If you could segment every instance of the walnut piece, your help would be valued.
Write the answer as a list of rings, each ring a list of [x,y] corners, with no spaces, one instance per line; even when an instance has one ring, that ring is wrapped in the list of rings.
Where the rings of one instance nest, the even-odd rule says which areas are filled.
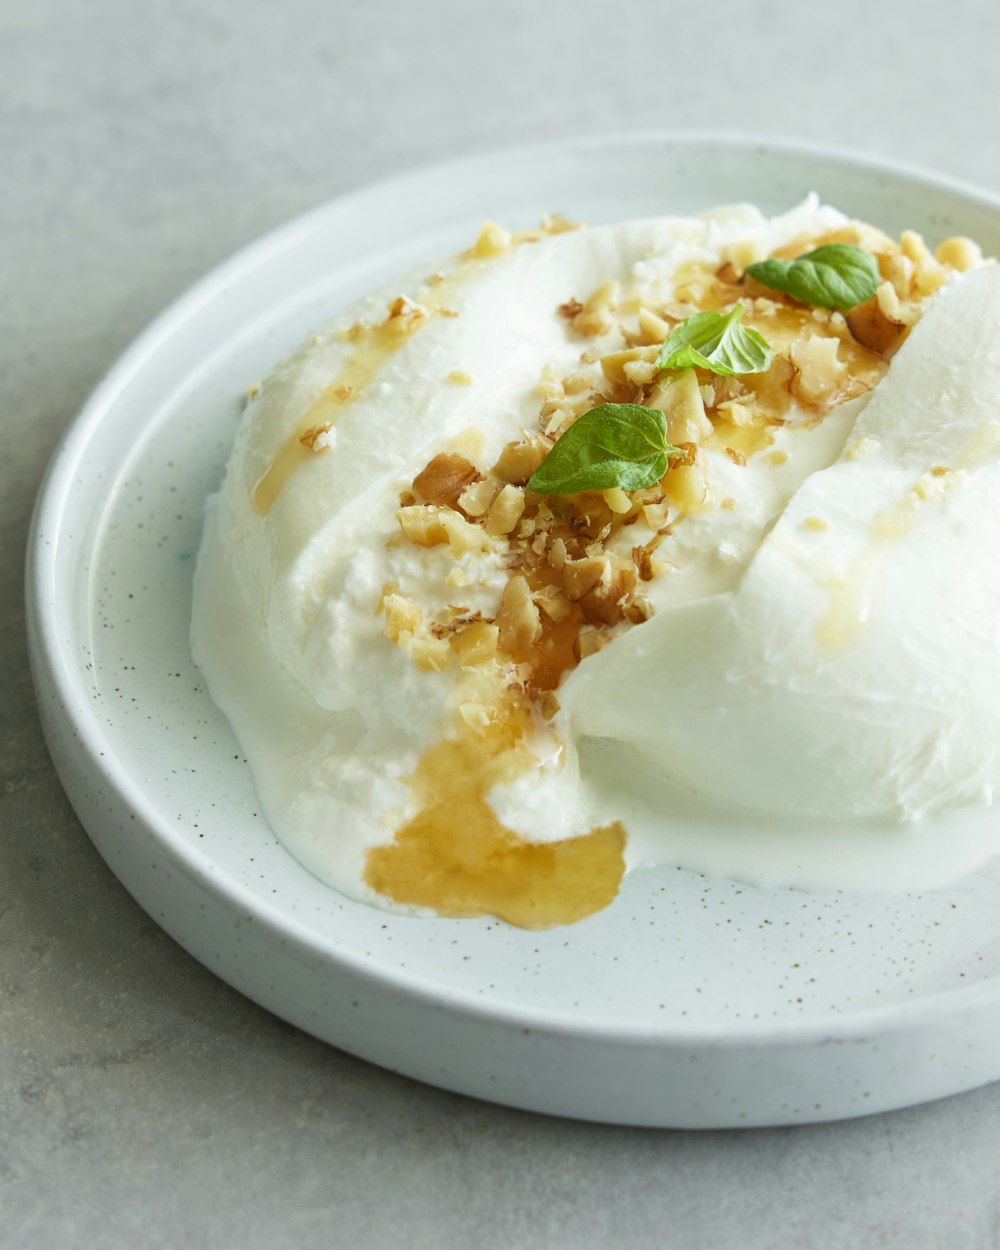
[[[417,545],[425,547],[447,544],[455,556],[478,549],[482,550],[486,545],[486,538],[481,528],[468,521],[457,512],[449,508],[432,505],[409,505],[398,509],[397,518],[405,536]]]
[[[505,586],[496,620],[500,648],[515,659],[524,656],[541,635],[542,628],[539,610],[533,599],[527,580],[523,575],[518,574],[511,577]]]
[[[572,602],[577,602],[598,585],[602,579],[610,579],[610,563],[607,557],[601,556],[568,561],[562,571],[563,588],[568,599]]]
[[[903,318],[899,298],[894,286],[888,281],[880,285],[871,299],[846,312],[846,321],[852,335],[860,344],[888,358],[896,351],[909,331],[909,327]]]
[[[820,405],[832,399],[838,389],[845,373],[846,364],[838,358],[839,341],[835,338],[814,336],[797,338],[790,348],[790,359],[798,371],[792,382],[792,390],[805,405]]]
[[[512,236],[510,232],[493,221],[486,221],[481,228],[479,235],[471,251],[472,255],[480,257],[489,257],[497,255],[505,251],[511,246]]]
[[[404,635],[412,636],[420,626],[422,619],[421,610],[413,603],[397,593],[391,592],[383,595],[382,608],[385,618],[384,635],[395,644],[400,645]]]
[[[479,477],[477,470],[464,456],[448,452],[437,454],[413,480],[411,489],[417,500],[423,503],[454,508],[466,487]]]
[[[506,444],[490,473],[509,485],[524,485],[544,460],[552,446],[548,441],[538,436],[532,436],[520,441],[513,441]]]
[[[499,627],[493,623],[482,621],[472,624],[454,634],[451,641],[463,667],[470,667],[489,662],[496,655],[499,637]]]
[[[457,500],[457,506],[470,517],[479,518],[487,512],[497,494],[502,487],[501,480],[489,474],[486,478],[471,482],[464,490]]]
[[[515,528],[525,509],[525,498],[523,490],[519,487],[511,484],[506,484],[495,497],[485,518],[484,527],[489,535],[502,536],[510,534]]]

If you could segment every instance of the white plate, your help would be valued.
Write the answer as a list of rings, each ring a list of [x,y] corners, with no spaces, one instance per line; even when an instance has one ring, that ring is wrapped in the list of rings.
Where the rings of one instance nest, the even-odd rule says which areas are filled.
[[[29,606],[34,674],[50,749],[71,800],[103,857],[144,908],[196,957],[250,997],[310,1032],[377,1063],[448,1088],[522,1107],[585,1118],[666,1126],[755,1125],[850,1116],[937,1097],[1000,1077],[1000,872],[997,862],[948,891],[916,897],[761,891],[676,870],[634,873],[610,909],[574,927],[533,934],[490,921],[403,919],[342,898],[310,876],[278,843],[257,810],[250,775],[225,721],[207,698],[188,650],[189,588],[205,498],[219,480],[235,428],[242,389],[341,307],[401,272],[465,245],[485,216],[525,227],[554,210],[591,222],[699,208],[746,198],[773,212],[789,207],[809,190],[891,231],[913,225],[932,238],[966,232],[1000,253],[1000,201],[982,192],[916,172],[831,152],[722,136],[642,134],[534,146],[416,172],[341,199],[277,231],[212,274],[164,314],[112,369],[75,423],[52,463],[37,510],[29,560]]]

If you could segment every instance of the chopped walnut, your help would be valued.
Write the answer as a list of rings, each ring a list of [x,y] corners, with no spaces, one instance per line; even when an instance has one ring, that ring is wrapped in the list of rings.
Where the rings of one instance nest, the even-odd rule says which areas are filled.
[[[429,636],[414,635],[408,645],[408,649],[413,660],[419,668],[429,671],[440,671],[446,667],[450,657],[449,644],[446,639]]]
[[[838,357],[838,339],[817,336],[801,337],[792,344],[790,357],[798,372],[792,381],[792,390],[804,404],[813,406],[825,403],[835,397],[847,366]]]
[[[493,221],[485,221],[471,251],[472,256],[489,257],[497,255],[505,251],[511,246],[512,236],[510,232]]]
[[[500,648],[515,658],[523,656],[538,639],[541,633],[541,621],[538,607],[534,602],[526,577],[514,574],[508,581],[503,592],[496,621]]]
[[[600,358],[601,369],[607,379],[614,384],[620,386],[637,381],[646,382],[651,381],[655,371],[655,363],[659,349],[655,345],[634,347],[606,354]],[[638,377],[633,377],[625,370],[634,365],[641,366]]]
[[[568,618],[572,610],[570,602],[564,593],[555,586],[549,585],[533,592],[533,599],[540,609],[551,621],[558,623]]]
[[[876,257],[881,277],[890,284],[897,296],[902,299],[909,296],[915,270],[915,266],[912,260],[901,253],[884,253]]]
[[[934,256],[939,263],[961,272],[980,266],[983,260],[982,252],[978,245],[970,239],[965,237],[949,237],[942,241],[935,250]]]
[[[397,593],[392,592],[383,595],[382,608],[385,618],[384,632],[386,637],[395,644],[399,645],[404,635],[413,635],[422,623],[422,613],[418,606]]]
[[[477,518],[486,514],[496,496],[501,489],[503,484],[498,478],[490,475],[479,480],[471,482],[463,491],[457,501],[457,506],[470,517]]]
[[[491,472],[495,476],[507,483],[515,485],[524,485],[544,460],[551,447],[550,443],[540,437],[532,436],[524,440],[510,442],[505,446]]]
[[[418,606],[394,591],[383,592],[381,607],[385,617],[384,634],[394,644],[407,652],[418,667],[432,671],[439,671],[447,665],[449,657],[449,645],[446,639],[438,637],[423,630],[423,616]]]
[[[905,230],[900,237],[900,249],[915,262],[915,270],[911,294],[921,297],[932,295],[948,278],[948,266],[940,261],[932,254],[921,236],[915,232]]]
[[[712,434],[712,424],[707,416],[695,371],[690,369],[662,376],[655,384],[647,400],[647,406],[660,409],[665,415],[667,426],[667,440],[675,446],[684,443],[698,444]]]
[[[694,442],[679,442],[676,446],[676,453],[671,459],[670,464],[671,468],[678,468],[693,465],[696,461],[698,453],[698,444]]]
[[[609,626],[617,624],[622,618],[624,606],[636,584],[637,576],[635,569],[629,564],[622,562],[609,563],[608,574],[583,596],[580,602],[588,621],[592,623],[598,621]]]
[[[574,648],[578,659],[583,660],[601,650],[608,640],[606,635],[593,626],[584,626],[580,631]]]
[[[316,452],[320,452],[334,445],[336,438],[335,431],[330,425],[323,425],[309,430],[299,438],[299,442],[310,450]]]
[[[737,500],[712,493],[708,474],[720,452],[740,467],[758,453],[776,466],[788,460],[786,451],[768,451],[773,429],[786,424],[795,401],[812,412],[807,424],[816,424],[828,408],[871,389],[885,372],[886,363],[948,273],[984,263],[976,245],[965,239],[945,239],[933,255],[920,236],[905,231],[898,244],[859,222],[823,234],[797,238],[774,254],[791,259],[830,241],[865,247],[876,259],[881,280],[873,301],[844,313],[811,307],[754,283],[745,270],[762,257],[759,240],[725,245],[718,260],[699,259],[680,266],[673,276],[673,298],[663,304],[605,282],[584,301],[570,298],[555,311],[580,338],[593,339],[565,372],[548,366],[538,379],[539,431],[508,442],[489,471],[480,474],[473,462],[483,462],[485,440],[434,456],[401,498],[399,522],[404,536],[421,547],[447,545],[456,559],[446,578],[460,600],[476,580],[462,554],[478,549],[496,552],[507,575],[494,621],[452,605],[429,621],[393,587],[384,588],[385,631],[424,668],[442,668],[453,655],[462,680],[458,714],[471,733],[494,732],[497,696],[549,719],[559,710],[555,690],[565,670],[596,652],[621,630],[645,622],[653,612],[645,586],[676,567],[658,553],[676,523],[708,506],[736,510]],[[660,482],[634,492],[615,487],[563,496],[545,496],[525,488],[555,442],[580,416],[606,402],[638,403],[664,412],[668,441],[678,449]],[[657,370],[660,347],[681,319],[703,310],[730,310],[738,300],[747,305],[746,320],[772,344],[772,365],[765,373],[726,377],[703,370]],[[484,257],[542,237],[544,230],[511,234],[487,222],[471,255]],[[439,312],[400,299],[390,307],[390,318],[407,322]],[[631,545],[630,558],[624,557],[628,525],[653,536]],[[806,517],[803,528],[818,531],[825,522]],[[356,338],[382,329],[358,324]],[[448,380],[466,381],[456,370]]]
[[[628,494],[619,486],[602,491],[602,498],[612,513],[621,516],[627,515],[632,509],[632,501]]]
[[[413,494],[419,502],[453,508],[468,485],[479,477],[477,470],[465,457],[452,453],[440,453],[434,457],[412,481]]]
[[[568,559],[568,554],[566,544],[563,538],[557,537],[551,543],[549,551],[549,561],[553,569],[559,570],[564,567]]]
[[[792,401],[792,383],[796,375],[796,368],[788,357],[779,353],[773,357],[771,368],[765,373],[745,376],[744,381],[752,397],[753,407],[763,413],[768,420],[781,422],[790,409]]]
[[[669,335],[673,327],[670,323],[646,307],[640,306],[638,313],[638,327],[640,342],[645,345],[655,345],[658,349]]]
[[[677,464],[671,467],[663,481],[665,497],[683,512],[695,512],[701,510],[707,500],[707,482],[700,464]]]
[[[618,305],[619,293],[619,284],[615,281],[610,281],[597,288],[574,317],[572,324],[576,333],[584,337],[594,337],[607,333],[614,325],[614,313]]]
[[[431,312],[428,308],[413,301],[404,295],[392,301],[389,306],[388,315],[383,324],[384,328],[398,334],[409,334],[431,316]]]
[[[584,306],[579,300],[572,298],[557,307],[557,315],[564,319],[571,321],[575,319],[583,310]]]
[[[724,262],[723,269],[729,271],[723,276],[722,272],[718,275],[726,282],[736,282],[750,265],[764,259],[764,249],[761,239],[747,239],[734,241],[723,246],[719,251]]]
[[[872,298],[847,312],[846,321],[852,335],[862,345],[888,358],[898,349],[910,328],[903,318],[899,297],[894,286],[888,281],[880,285]]]
[[[647,544],[633,547],[632,554],[638,577],[643,581],[652,581],[659,570],[658,563],[654,558],[653,553],[657,544],[654,540]]]
[[[642,595],[634,595],[626,604],[623,609],[624,617],[632,624],[639,624],[651,618],[653,614],[653,609],[648,599]]]
[[[585,366],[582,370],[569,374],[563,381],[564,394],[571,397],[589,394],[593,388],[593,381],[590,367]]]
[[[543,719],[551,721],[560,709],[560,704],[554,692],[550,690],[542,691],[539,701],[539,711]]]
[[[581,599],[604,579],[609,581],[611,573],[610,562],[606,556],[598,556],[568,561],[562,571],[562,582],[565,593],[570,601],[575,602]]]
[[[495,497],[486,516],[484,524],[487,533],[496,536],[508,535],[514,530],[524,511],[525,505],[525,497],[522,489],[511,484],[506,484]]]
[[[643,519],[648,527],[655,531],[660,529],[666,525],[669,510],[666,504],[662,501],[643,505],[642,510]]]
[[[451,509],[434,505],[409,505],[399,509],[397,516],[404,535],[417,545],[427,547],[445,544],[449,546],[453,554],[459,555],[466,552],[485,548],[485,537],[481,528],[468,521],[457,512]]]
[[[734,376],[717,376],[712,378],[712,387],[714,394],[714,403],[718,405],[740,401],[751,394],[742,377]]]
[[[480,621],[456,632],[452,637],[452,644],[463,667],[469,667],[487,663],[495,657],[497,651],[499,636],[499,627],[493,623]]]
[[[550,365],[546,365],[543,369],[535,391],[546,402],[558,400],[564,396],[564,386],[555,369]]]

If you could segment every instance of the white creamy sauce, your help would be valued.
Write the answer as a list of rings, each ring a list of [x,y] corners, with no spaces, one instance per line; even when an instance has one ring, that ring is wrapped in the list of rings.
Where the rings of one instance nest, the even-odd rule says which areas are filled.
[[[1000,823],[992,803],[1000,765],[1000,268],[966,274],[939,293],[871,398],[841,405],[817,424],[795,419],[775,433],[772,447],[739,467],[720,451],[706,453],[714,507],[682,519],[660,553],[677,567],[647,584],[655,614],[585,660],[562,682],[556,725],[567,749],[546,748],[537,769],[489,792],[500,821],[529,841],[554,841],[619,818],[628,830],[627,865],[677,865],[765,885],[885,890],[943,886],[1000,849]],[[771,251],[805,232],[836,228],[846,219],[813,200],[771,221],[749,207],[719,209],[695,219],[660,219],[556,235],[491,258],[448,267],[436,289],[412,278],[356,311],[361,316],[400,294],[434,296],[455,316],[435,316],[381,363],[370,383],[335,412],[325,451],[305,455],[263,516],[254,508],[254,491],[354,350],[334,332],[323,333],[278,367],[247,408],[221,492],[211,502],[196,576],[192,644],[214,700],[228,716],[250,763],[264,810],[280,839],[320,878],[349,894],[388,906],[361,880],[368,849],[389,842],[414,806],[408,781],[422,753],[444,734],[452,692],[448,674],[424,671],[386,638],[378,604],[389,583],[431,615],[449,605],[493,616],[506,579],[500,548],[489,543],[460,559],[394,542],[399,494],[434,454],[462,444],[480,465],[489,465],[509,439],[537,426],[541,369],[573,370],[582,352],[555,308],[613,278],[634,296],[664,299],[678,264],[695,258],[717,263],[725,243],[756,237]],[[465,386],[447,380],[458,369],[472,380]]]

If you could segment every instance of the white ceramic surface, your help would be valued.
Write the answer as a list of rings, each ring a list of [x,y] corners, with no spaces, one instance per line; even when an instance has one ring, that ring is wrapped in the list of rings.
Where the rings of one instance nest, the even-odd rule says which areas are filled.
[[[911,224],[932,238],[963,231],[1000,253],[1000,201],[970,188],[839,154],[721,136],[639,134],[520,149],[412,174],[336,201],[268,237],[212,274],[160,318],[109,373],[67,435],[51,466],[38,506],[29,556],[28,603],[35,681],[49,745],[67,791],[98,849],[143,907],[194,955],[243,992],[304,1029],[382,1065],[451,1089],[540,1111],[627,1123],[699,1127],[833,1119],[929,1099],[1000,1078],[1000,861],[943,892],[902,896],[761,891],[676,870],[634,873],[610,909],[570,929],[528,934],[494,922],[399,918],[340,898],[290,858],[257,814],[251,778],[226,723],[205,695],[187,643],[191,574],[205,496],[220,479],[245,386],[347,303],[400,272],[465,244],[485,216],[523,227],[554,210],[592,223],[748,198],[775,212],[810,190],[892,231]]]

